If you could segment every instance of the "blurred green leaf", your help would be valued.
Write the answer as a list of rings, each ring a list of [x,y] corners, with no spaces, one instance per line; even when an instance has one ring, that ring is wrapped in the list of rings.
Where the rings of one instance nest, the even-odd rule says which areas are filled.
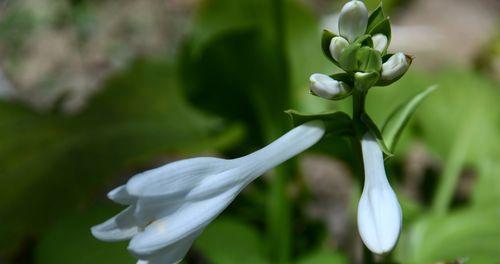
[[[407,124],[409,120],[417,108],[420,104],[430,93],[436,89],[436,86],[432,86],[417,94],[412,98],[395,109],[387,119],[385,123],[382,128],[382,135],[385,142],[390,151],[393,152],[395,148],[400,135],[403,130]]]
[[[179,91],[169,63],[159,62],[138,62],[130,69],[110,80],[103,91],[94,97],[84,111],[74,116],[69,116],[58,114],[40,114],[18,104],[6,102],[0,102],[0,135],[3,140],[0,143],[0,186],[4,186],[0,195],[0,233],[4,238],[0,244],[3,249],[16,244],[10,239],[22,237],[26,233],[35,234],[55,216],[76,203],[83,203],[96,192],[100,192],[103,184],[115,185],[113,179],[134,167],[147,165],[160,156],[170,153],[186,154],[226,146],[239,138],[240,132],[238,127],[229,128],[212,116],[208,116],[192,108],[183,98]]]
[[[116,210],[112,210],[104,208],[95,208],[86,212],[70,213],[60,218],[51,228],[44,232],[35,250],[34,264],[64,264],[68,263],[77,264],[101,264],[118,263],[122,264],[133,263],[137,262],[126,249],[128,242],[112,243],[107,243],[97,240],[91,235],[89,227],[96,224],[112,215],[116,214]]]
[[[305,257],[298,261],[297,264],[327,264],[325,263],[332,264],[339,264],[348,263],[347,258],[342,254],[341,253],[328,250],[320,250]]]
[[[265,259],[264,249],[262,248],[263,242],[256,231],[251,227],[243,223],[233,219],[221,217],[207,227],[201,236],[196,241],[194,247],[199,250],[211,263],[224,264],[231,264],[235,263],[248,264],[257,264],[270,263]]]
[[[396,251],[396,258],[403,263],[434,263],[440,261],[450,261],[460,259],[468,260],[467,263],[489,263],[500,258],[499,242],[500,240],[500,231],[498,228],[498,220],[500,217],[500,208],[497,206],[487,208],[463,210],[446,216],[435,217],[431,216],[423,218],[414,225],[409,232],[405,233],[401,240],[402,240]]]

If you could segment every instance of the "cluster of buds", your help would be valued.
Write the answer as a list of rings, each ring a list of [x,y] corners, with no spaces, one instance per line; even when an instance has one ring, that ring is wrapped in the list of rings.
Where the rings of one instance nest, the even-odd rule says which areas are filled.
[[[352,0],[344,5],[340,13],[338,23],[339,35],[324,29],[322,40],[322,48],[325,55],[344,72],[330,75],[316,73],[310,76],[310,90],[312,94],[330,100],[338,100],[349,96],[357,84],[362,90],[366,90],[372,86],[383,86],[391,84],[401,78],[408,69],[412,61],[411,57],[400,52],[393,54],[387,53],[391,38],[391,30],[389,18],[385,16],[381,5],[370,15],[364,3],[358,0]]]

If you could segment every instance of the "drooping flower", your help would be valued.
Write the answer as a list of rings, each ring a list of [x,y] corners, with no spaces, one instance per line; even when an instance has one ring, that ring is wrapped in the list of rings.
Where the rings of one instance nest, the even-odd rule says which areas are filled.
[[[158,168],[141,173],[131,178],[126,184],[111,191],[107,196],[112,200],[120,204],[128,205],[127,209],[105,222],[92,228],[92,234],[97,238],[104,241],[117,241],[131,239],[128,249],[139,259],[138,264],[166,264],[179,262],[185,255],[194,241],[203,231],[206,226],[226,208],[246,185],[267,171],[305,150],[321,139],[325,132],[325,127],[322,121],[317,120],[308,122],[293,129],[267,146],[249,155],[240,158],[229,160],[210,157],[192,158],[171,163]]]
[[[394,247],[398,239],[402,225],[402,212],[396,196],[387,179],[385,171],[383,155],[379,145],[371,134],[367,133],[362,139],[361,143],[365,175],[365,179],[363,191],[358,206],[358,229],[363,242],[373,253],[382,254],[388,252]]]
[[[344,5],[340,13],[338,25],[339,29],[339,34],[343,37],[347,39],[351,43],[353,43],[357,37],[363,35],[366,30],[368,22],[368,11],[365,5],[362,1],[356,0],[352,0]]]

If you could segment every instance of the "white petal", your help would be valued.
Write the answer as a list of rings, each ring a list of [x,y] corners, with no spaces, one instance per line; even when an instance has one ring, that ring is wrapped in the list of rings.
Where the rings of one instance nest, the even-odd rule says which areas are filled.
[[[392,80],[400,77],[406,72],[409,67],[409,63],[406,57],[403,53],[397,53],[393,55],[382,65],[381,79],[386,80]]]
[[[371,135],[366,134],[361,141],[362,147],[365,175],[365,181],[362,195],[358,207],[358,228],[362,239],[365,245],[373,252],[378,254],[382,254],[392,250],[398,239],[402,224],[402,212],[396,196],[394,192],[390,186],[385,173],[383,155],[379,145]]]
[[[374,49],[382,53],[387,47],[388,43],[388,39],[385,35],[381,34],[377,34],[372,37],[373,45]]]
[[[134,216],[134,206],[131,206],[117,215],[103,223],[95,226],[90,229],[94,237],[101,240],[110,242],[115,241],[127,240],[131,238],[138,233],[139,229],[136,223]]]
[[[347,40],[341,37],[335,37],[333,38],[332,38],[330,43],[329,48],[330,53],[335,60],[338,62],[343,51],[349,44]]]
[[[320,97],[327,99],[331,99],[340,94],[346,92],[346,85],[339,81],[335,80],[327,75],[323,74],[315,73],[310,76],[310,89],[313,94]]]
[[[149,264],[171,264],[178,263],[182,260],[189,250],[194,241],[202,232],[202,230],[198,230],[184,238],[164,248],[160,251],[150,256],[144,258],[138,263]]]
[[[137,198],[129,194],[126,189],[126,185],[122,185],[118,187],[109,192],[107,195],[109,199],[117,203],[124,205],[130,205],[136,202]]]
[[[227,160],[210,157],[202,157],[182,160],[167,164],[161,167],[144,172],[131,178],[127,184],[127,190],[131,195],[138,196],[143,196],[147,197],[176,195],[181,194],[191,189],[199,183],[207,175],[219,173],[225,170],[229,167]]]
[[[219,214],[223,211],[242,189],[245,185],[241,184],[232,188],[218,196],[209,199],[191,202],[186,203],[170,214],[152,223],[142,232],[133,237],[129,245],[129,250],[135,255],[142,259],[146,256],[153,254],[170,245],[184,238],[196,230],[200,230],[208,224]]]
[[[341,36],[347,39],[350,43],[354,42],[357,37],[363,35],[366,31],[368,20],[368,11],[365,5],[362,1],[354,0],[349,2],[344,5],[339,16],[339,32]]]
[[[284,135],[265,147],[249,155],[238,159],[246,166],[254,167],[251,178],[252,180],[289,159],[295,156],[314,145],[322,138],[325,133],[325,125],[323,121],[319,120],[313,120],[305,123],[291,130]]]

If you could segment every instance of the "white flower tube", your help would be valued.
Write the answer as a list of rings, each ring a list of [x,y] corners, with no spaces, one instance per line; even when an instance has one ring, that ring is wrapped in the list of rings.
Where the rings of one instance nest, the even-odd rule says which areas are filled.
[[[339,34],[343,37],[347,39],[350,43],[354,42],[357,37],[363,35],[366,30],[368,22],[368,11],[365,5],[362,1],[356,0],[352,0],[344,5],[340,13],[338,25],[339,29]]]
[[[405,54],[404,54],[400,52],[393,55],[382,65],[381,78],[382,80],[389,81],[399,78],[407,71],[410,65],[410,64]]]
[[[398,239],[402,224],[402,212],[396,196],[387,179],[384,167],[383,155],[379,145],[368,132],[363,138],[361,142],[364,165],[365,177],[365,181],[363,190],[358,207],[358,229],[364,243],[373,253],[382,254],[388,252],[394,247]]]
[[[139,260],[138,264],[166,264],[179,262],[187,252],[196,238],[210,222],[226,208],[246,185],[267,171],[305,150],[321,139],[325,132],[325,127],[322,121],[317,120],[308,122],[293,129],[264,148],[241,158],[230,160],[206,157],[188,159],[174,162],[152,170],[141,173],[131,178],[126,185],[117,188],[109,193],[108,197],[115,202],[129,206],[123,212],[103,223],[92,228],[92,235],[101,240],[108,241],[131,240],[128,248]]]
[[[325,74],[315,73],[310,76],[310,92],[314,95],[327,99],[332,99],[336,97],[341,96],[347,92],[349,87],[345,83],[336,80]]]

